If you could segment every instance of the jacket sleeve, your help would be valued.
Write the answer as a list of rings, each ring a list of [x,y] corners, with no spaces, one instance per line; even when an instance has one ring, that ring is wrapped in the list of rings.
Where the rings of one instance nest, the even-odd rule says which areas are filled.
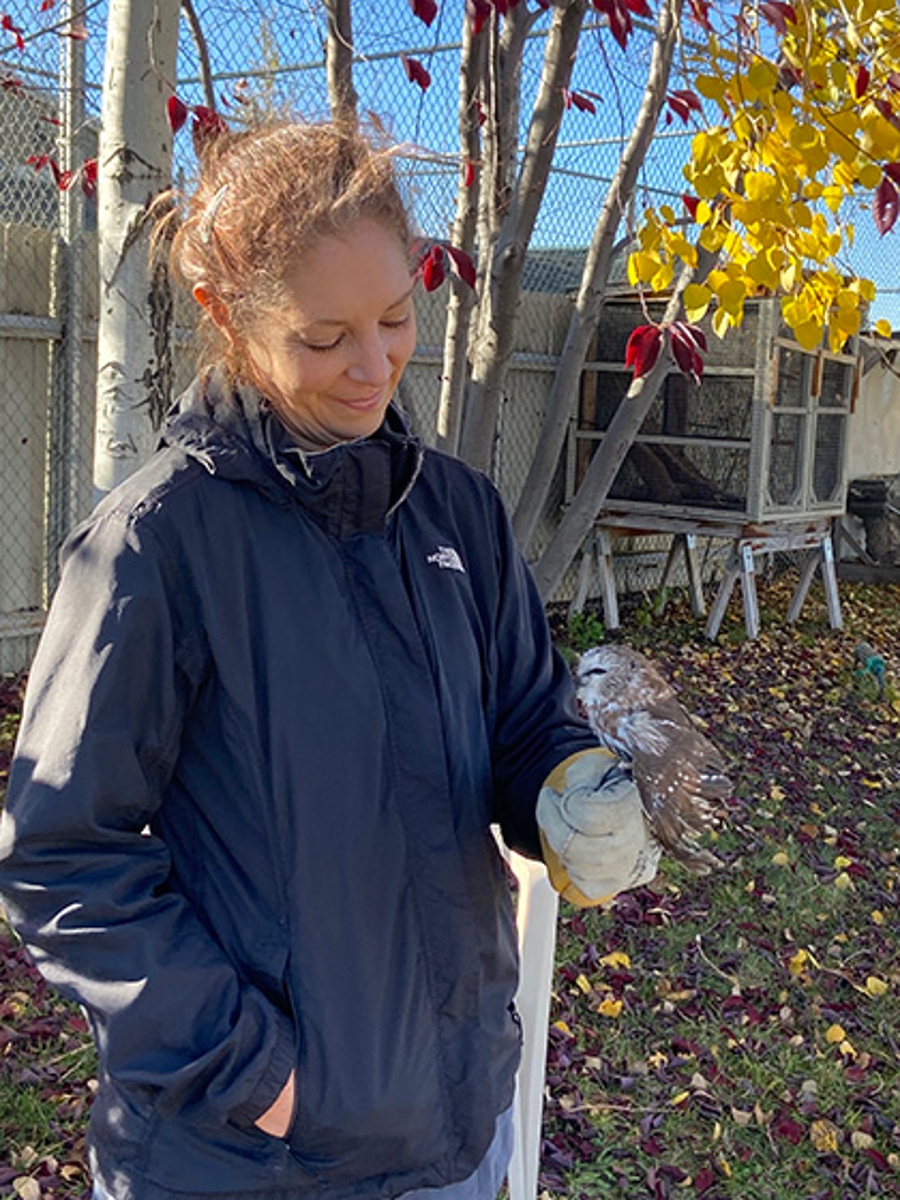
[[[88,1009],[106,1073],[164,1116],[197,1108],[205,1121],[251,1124],[277,1097],[295,1061],[291,1021],[241,978],[187,901],[170,886],[168,848],[150,829],[178,754],[181,727],[206,661],[201,634],[188,635],[180,581],[145,524],[113,510],[77,529],[65,549],[62,577],[32,670],[0,834],[0,888],[10,917],[48,981]]]
[[[529,570],[517,546],[506,514],[497,496],[497,543],[499,559],[499,587],[493,663],[495,714],[493,752],[495,815],[507,846],[535,859],[542,857],[535,812],[539,790],[555,766],[576,752],[597,746],[596,738],[577,714],[571,673],[553,644],[544,608]]]

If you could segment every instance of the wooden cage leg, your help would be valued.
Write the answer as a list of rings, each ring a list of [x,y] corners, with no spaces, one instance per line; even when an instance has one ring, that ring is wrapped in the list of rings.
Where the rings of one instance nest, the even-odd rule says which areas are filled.
[[[806,551],[801,567],[798,581],[787,611],[787,623],[792,624],[798,619],[820,559],[820,547]]]
[[[588,597],[595,572],[595,560],[596,556],[594,535],[590,535],[586,541],[582,553],[574,595],[569,606],[568,615],[570,621],[575,614],[581,612]]]
[[[752,548],[748,545],[740,545],[740,573],[745,623],[748,637],[754,639],[759,635],[760,623],[755,574],[755,566]]]
[[[705,629],[705,634],[708,639],[713,640],[717,637],[733,588],[741,568],[741,559],[736,546],[730,554],[717,594],[711,608]]]
[[[674,568],[679,552],[682,548],[682,539],[684,535],[676,534],[672,537],[654,605],[654,612],[658,615],[663,612],[666,604],[666,589]]]
[[[831,628],[836,629],[843,629],[843,623],[835,565],[835,559],[832,541],[830,535],[826,535],[823,539],[821,547],[821,567],[827,606]]]
[[[702,583],[702,576],[697,548],[696,536],[692,533],[683,534],[684,542],[684,549],[692,610],[694,617],[704,617],[706,609]]]
[[[612,540],[608,531],[601,528],[596,534],[597,558],[597,565],[604,616],[604,624],[608,630],[617,629],[620,623],[613,563]]]

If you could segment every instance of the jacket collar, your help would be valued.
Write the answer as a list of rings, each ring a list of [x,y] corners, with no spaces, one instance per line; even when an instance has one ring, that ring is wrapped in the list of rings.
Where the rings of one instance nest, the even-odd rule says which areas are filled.
[[[301,450],[264,396],[247,383],[230,384],[222,370],[216,369],[195,380],[173,407],[162,443],[178,445],[215,476],[254,487],[280,506],[299,503],[328,533],[341,538],[382,530],[390,514],[406,499],[418,476],[424,452],[421,443],[410,433],[400,413],[392,404],[381,427],[370,437],[344,442],[319,453]]]

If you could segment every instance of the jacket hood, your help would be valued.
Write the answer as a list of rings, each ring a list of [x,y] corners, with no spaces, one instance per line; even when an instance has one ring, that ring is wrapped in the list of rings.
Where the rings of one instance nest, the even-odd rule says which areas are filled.
[[[196,379],[171,408],[161,445],[178,446],[213,476],[241,485],[254,487],[278,506],[299,504],[333,536],[345,537],[381,529],[394,509],[405,500],[420,471],[423,446],[409,431],[401,413],[391,404],[380,428],[369,437],[344,442],[323,451],[309,452],[298,446],[265,396],[249,384],[232,384],[219,369]]]

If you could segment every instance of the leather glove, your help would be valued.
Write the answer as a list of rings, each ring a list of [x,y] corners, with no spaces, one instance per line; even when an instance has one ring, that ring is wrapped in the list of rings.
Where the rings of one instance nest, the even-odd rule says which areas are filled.
[[[644,817],[640,795],[628,771],[604,748],[583,751],[563,761],[551,772],[539,794],[536,813],[544,857],[553,886],[566,899],[580,907],[600,905],[610,901],[619,892],[650,882],[656,874],[661,848],[650,833]]]

